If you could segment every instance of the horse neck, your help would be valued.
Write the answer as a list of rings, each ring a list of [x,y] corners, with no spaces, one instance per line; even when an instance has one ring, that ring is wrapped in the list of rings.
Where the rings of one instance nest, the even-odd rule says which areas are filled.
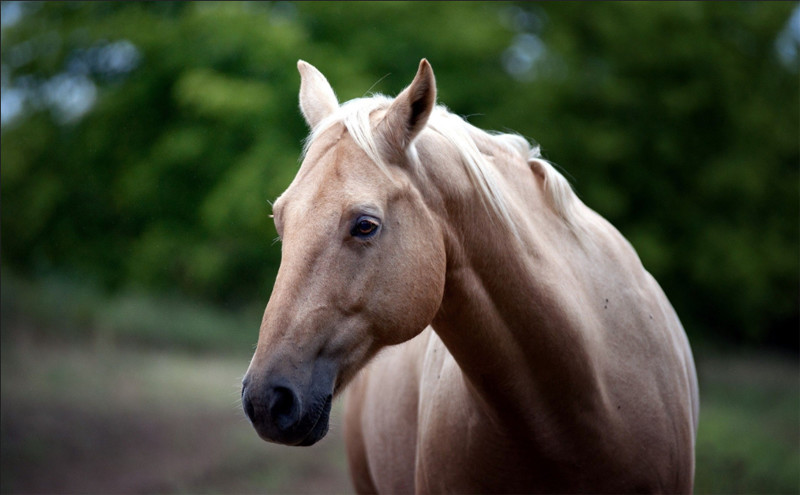
[[[573,265],[582,255],[583,247],[572,232],[552,209],[545,198],[541,181],[520,157],[515,163],[500,164],[512,209],[521,214],[516,234],[487,208],[478,194],[462,191],[455,184],[465,184],[458,165],[443,166],[429,179],[436,185],[431,203],[442,217],[447,247],[448,263],[443,301],[432,325],[457,362],[474,397],[502,421],[516,422],[529,419],[531,408],[549,407],[563,415],[566,408],[591,407],[596,400],[590,336],[583,327],[577,304],[581,290]]]

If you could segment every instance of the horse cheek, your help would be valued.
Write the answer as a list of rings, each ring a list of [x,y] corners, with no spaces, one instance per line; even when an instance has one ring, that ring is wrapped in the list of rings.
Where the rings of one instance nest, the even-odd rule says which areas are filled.
[[[394,335],[400,343],[416,336],[430,323],[440,307],[443,296],[446,264],[443,247],[433,239],[423,239],[410,243],[404,250],[403,262],[397,265],[397,282],[391,292],[389,304],[393,306],[392,317],[394,321]]]

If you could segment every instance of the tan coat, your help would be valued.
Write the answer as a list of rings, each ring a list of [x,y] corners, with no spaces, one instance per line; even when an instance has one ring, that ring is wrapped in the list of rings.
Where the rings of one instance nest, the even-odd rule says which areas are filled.
[[[284,242],[282,263],[243,390],[244,407],[262,438],[307,446],[325,435],[331,396],[351,381],[346,404],[346,441],[354,483],[359,492],[403,493],[418,492],[691,492],[698,409],[697,381],[689,343],[674,309],[629,244],[614,227],[580,202],[556,171],[514,136],[489,136],[435,105],[435,80],[429,64],[424,60],[412,84],[394,100],[350,102],[340,107],[324,76],[301,61],[301,109],[313,130],[304,161],[294,182],[274,205],[276,224]]]

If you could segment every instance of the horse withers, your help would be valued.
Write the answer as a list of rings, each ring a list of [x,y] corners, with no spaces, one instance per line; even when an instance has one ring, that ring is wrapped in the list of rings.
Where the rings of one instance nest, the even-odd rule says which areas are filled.
[[[411,84],[394,99],[379,95],[339,103],[323,74],[301,60],[300,108],[311,130],[297,176],[273,206],[275,225],[282,241],[282,261],[260,329],[258,344],[243,382],[242,401],[246,414],[263,440],[291,445],[313,445],[327,433],[332,400],[349,384],[345,408],[345,437],[352,478],[357,492],[690,492],[693,487],[698,390],[692,353],[682,325],[664,293],[619,231],[577,199],[565,179],[523,137],[481,131],[436,103],[436,85],[431,65],[423,59]]]

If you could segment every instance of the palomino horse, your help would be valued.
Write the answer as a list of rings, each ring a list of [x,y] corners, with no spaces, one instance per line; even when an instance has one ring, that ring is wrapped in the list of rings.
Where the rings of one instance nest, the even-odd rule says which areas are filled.
[[[242,385],[243,408],[262,439],[290,445],[312,445],[326,435],[332,399],[351,381],[346,405],[345,434],[352,477],[358,492],[691,492],[693,484],[698,401],[696,374],[688,341],[677,316],[660,287],[619,232],[577,198],[563,177],[518,135],[485,133],[435,104],[436,90],[432,67],[423,59],[413,83],[394,99],[378,96],[352,100],[340,106],[326,78],[312,66],[300,60],[300,108],[311,130],[297,177],[273,205],[275,224],[282,241],[282,262],[260,329],[257,347]]]

